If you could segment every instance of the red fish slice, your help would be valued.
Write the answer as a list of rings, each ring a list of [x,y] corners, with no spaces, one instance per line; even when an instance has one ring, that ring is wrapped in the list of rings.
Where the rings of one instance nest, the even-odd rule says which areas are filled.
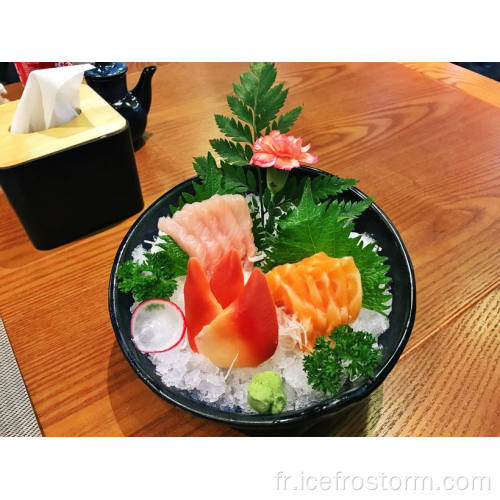
[[[210,282],[210,287],[213,293],[223,309],[230,305],[241,293],[244,287],[244,279],[241,262],[238,251],[233,248],[227,252],[215,267]]]

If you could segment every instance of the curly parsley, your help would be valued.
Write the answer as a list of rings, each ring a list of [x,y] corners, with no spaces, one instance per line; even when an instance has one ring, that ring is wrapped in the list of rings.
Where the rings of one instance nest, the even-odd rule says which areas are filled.
[[[304,356],[303,366],[308,378],[308,383],[315,389],[336,396],[347,377],[352,380],[361,377],[374,377],[376,368],[381,363],[381,352],[376,343],[375,339],[371,334],[361,331],[354,331],[349,325],[343,325],[333,330],[328,338],[319,337],[312,352]]]
[[[158,298],[169,299],[178,286],[175,277],[185,275],[186,271],[188,256],[175,242],[171,237],[162,235],[163,243],[158,244],[162,249],[162,251],[145,254],[146,262],[140,263],[129,261],[123,262],[118,269],[117,276],[118,288],[124,293],[132,293],[135,299],[140,302],[154,298]]]

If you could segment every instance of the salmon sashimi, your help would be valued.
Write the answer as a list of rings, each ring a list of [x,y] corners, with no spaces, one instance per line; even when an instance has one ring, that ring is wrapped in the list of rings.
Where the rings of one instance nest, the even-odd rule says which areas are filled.
[[[334,258],[327,256],[323,251],[293,264],[286,264],[275,267],[265,275],[274,301],[277,307],[283,307],[287,314],[294,315],[304,328],[306,336],[302,348],[309,350],[313,348],[317,337],[329,335],[332,330],[341,325],[350,323],[356,319],[361,308],[362,300],[361,277],[352,257]]]
[[[161,217],[158,222],[158,229],[171,236],[182,249],[187,252],[190,257],[197,257],[210,278],[216,265],[229,249],[233,248],[237,251],[244,270],[251,271],[253,265],[249,258],[255,256],[256,252],[252,230],[252,221],[246,200],[242,195],[215,195],[206,200],[185,205],[171,217]]]

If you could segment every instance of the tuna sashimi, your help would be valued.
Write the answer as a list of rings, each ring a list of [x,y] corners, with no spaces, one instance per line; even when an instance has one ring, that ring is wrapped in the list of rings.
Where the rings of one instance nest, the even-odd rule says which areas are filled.
[[[332,258],[321,252],[296,263],[280,265],[274,268],[265,275],[276,306],[283,307],[286,313],[295,315],[305,328],[306,338],[303,347],[308,350],[313,348],[317,337],[329,335],[332,330],[341,325],[350,323],[356,319],[361,308],[362,294],[361,277],[352,257]]]
[[[237,251],[244,269],[250,271],[253,265],[248,258],[255,255],[256,251],[252,231],[252,221],[246,200],[242,195],[215,195],[207,200],[186,205],[171,217],[161,217],[158,222],[158,228],[172,237],[181,248],[191,257],[196,257],[200,262],[210,278],[216,265],[229,249],[233,248]]]

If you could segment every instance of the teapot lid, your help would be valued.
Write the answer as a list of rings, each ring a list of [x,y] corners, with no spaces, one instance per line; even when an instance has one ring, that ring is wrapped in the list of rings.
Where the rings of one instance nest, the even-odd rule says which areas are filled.
[[[105,78],[114,77],[126,73],[128,69],[124,63],[120,62],[95,62],[94,65],[96,67],[85,72],[85,76],[89,76],[94,79],[99,78]]]

